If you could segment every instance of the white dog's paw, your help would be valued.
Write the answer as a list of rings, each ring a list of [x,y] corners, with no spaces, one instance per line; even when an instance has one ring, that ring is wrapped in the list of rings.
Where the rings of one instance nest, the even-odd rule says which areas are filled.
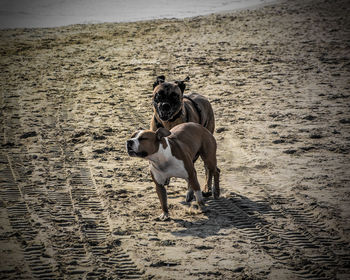
[[[170,220],[169,214],[167,213],[163,213],[158,217],[155,219],[158,221],[166,221]]]

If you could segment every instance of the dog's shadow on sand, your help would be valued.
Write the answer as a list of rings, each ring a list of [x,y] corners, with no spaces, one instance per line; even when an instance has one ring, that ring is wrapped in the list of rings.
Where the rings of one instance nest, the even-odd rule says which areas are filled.
[[[200,238],[204,238],[216,235],[225,234],[225,231],[232,229],[242,229],[242,230],[267,224],[268,222],[261,216],[273,212],[270,205],[267,201],[255,201],[251,200],[247,197],[233,193],[232,193],[227,197],[222,197],[216,200],[209,198],[206,199],[206,210],[204,213],[205,217],[193,222],[185,221],[187,220],[173,218],[172,221],[186,229],[183,229],[170,232],[176,236],[195,236]]]

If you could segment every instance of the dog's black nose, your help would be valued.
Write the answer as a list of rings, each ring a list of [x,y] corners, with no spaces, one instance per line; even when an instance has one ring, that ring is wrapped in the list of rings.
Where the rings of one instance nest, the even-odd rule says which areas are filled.
[[[126,143],[127,148],[129,151],[132,147],[133,141],[132,140],[128,140]]]
[[[165,103],[162,103],[160,107],[162,108],[160,109],[167,111],[171,109],[171,107],[169,103],[163,102]]]

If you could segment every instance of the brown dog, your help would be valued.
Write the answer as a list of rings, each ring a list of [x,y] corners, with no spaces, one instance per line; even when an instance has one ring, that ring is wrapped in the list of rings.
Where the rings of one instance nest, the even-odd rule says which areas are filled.
[[[181,123],[192,122],[200,124],[206,128],[209,132],[213,134],[215,127],[215,122],[213,109],[208,99],[201,95],[193,93],[189,95],[184,95],[184,91],[186,87],[185,82],[189,81],[189,77],[182,81],[169,82],[165,82],[165,76],[158,76],[156,81],[153,85],[153,100],[154,114],[151,121],[150,129],[155,131],[159,128],[163,127],[169,130]],[[212,182],[208,180],[208,169],[205,165],[206,177],[208,183],[205,187],[204,192],[205,197],[210,195]],[[197,156],[194,161],[199,157]]]
[[[204,206],[202,194],[193,161],[198,155],[201,157],[208,169],[208,180],[211,181],[214,176],[214,183],[213,192],[214,198],[220,197],[219,178],[219,171],[217,167],[216,152],[217,145],[214,137],[207,129],[200,125],[195,123],[185,123],[177,126],[170,130],[164,128],[160,128],[155,131],[149,130],[142,130],[133,134],[132,138],[127,141],[126,146],[129,155],[149,159],[151,176],[156,186],[156,191],[160,201],[163,212],[159,219],[164,220],[169,219],[166,190],[164,186],[169,178],[176,177],[185,179],[188,183],[188,192],[186,198],[187,202],[192,201],[193,191],[199,206]]]
[[[162,127],[169,129],[169,130],[180,123],[191,122],[199,123],[206,128],[212,133],[214,132],[215,124],[214,113],[211,105],[207,98],[201,95],[193,93],[189,95],[184,95],[184,91],[186,87],[185,82],[189,81],[189,77],[182,81],[176,81],[172,83],[165,81],[165,76],[159,76],[153,86],[153,100],[154,114],[152,118],[150,128],[154,131],[159,128]]]

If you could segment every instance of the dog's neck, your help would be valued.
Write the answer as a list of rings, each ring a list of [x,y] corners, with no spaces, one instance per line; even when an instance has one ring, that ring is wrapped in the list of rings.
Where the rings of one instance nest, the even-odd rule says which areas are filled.
[[[182,116],[183,112],[183,109],[182,106],[178,113],[175,114],[172,118],[167,121],[169,122],[173,122]]]
[[[156,125],[157,128],[164,127],[170,130],[170,129],[178,124],[185,122],[188,122],[188,115],[185,106],[183,105],[177,113],[170,119],[166,121],[161,121],[163,120],[158,119],[158,117],[154,116],[155,121]],[[181,118],[182,118],[182,120],[178,120]]]
[[[168,138],[164,137],[162,142],[159,144],[159,148],[157,152],[146,157],[146,159],[148,159],[151,166],[158,170],[163,170],[173,156],[171,150],[171,149]],[[164,141],[166,145],[164,148],[164,145],[163,141]]]
[[[159,143],[159,147],[157,152],[150,155],[146,157],[150,162],[150,163],[158,165],[167,161],[172,156],[169,141],[167,137],[164,137],[161,143]],[[164,145],[164,141],[165,143],[165,148]]]

